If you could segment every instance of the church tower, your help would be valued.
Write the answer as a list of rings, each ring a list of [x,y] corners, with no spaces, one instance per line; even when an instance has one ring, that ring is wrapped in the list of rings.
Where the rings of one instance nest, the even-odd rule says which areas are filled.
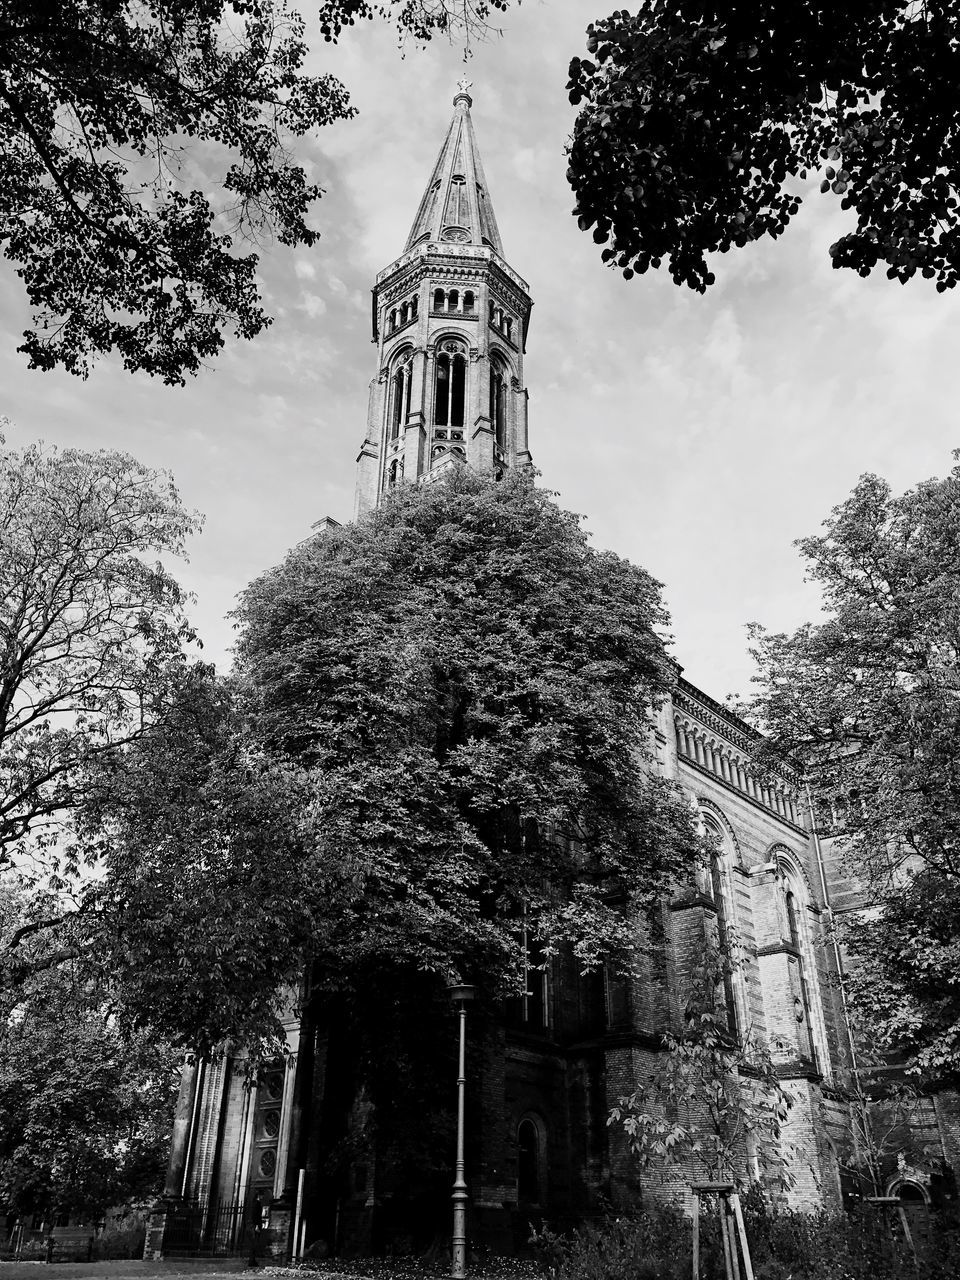
[[[530,462],[527,438],[527,395],[523,381],[523,357],[531,304],[526,282],[506,263],[470,115],[469,82],[463,79],[453,100],[454,114],[401,256],[378,274],[372,296],[373,341],[377,343],[377,373],[371,384],[366,437],[358,458],[356,507],[358,516],[378,504],[383,494],[396,484],[427,482],[460,462],[493,477]]]

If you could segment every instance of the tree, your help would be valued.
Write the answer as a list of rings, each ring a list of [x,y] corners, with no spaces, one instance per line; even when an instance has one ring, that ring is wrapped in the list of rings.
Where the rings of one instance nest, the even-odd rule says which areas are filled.
[[[202,663],[184,667],[172,687],[162,716],[124,750],[98,760],[75,822],[75,846],[99,871],[84,887],[79,912],[66,921],[49,912],[52,927],[34,937],[39,962],[69,927],[71,948],[115,993],[117,1024],[136,1033],[147,1028],[182,1048],[204,1052],[225,1041],[268,1054],[275,1051],[280,1016],[299,984],[313,930],[339,903],[327,898],[315,864],[303,852],[298,819],[307,801],[295,772],[258,752],[246,733],[233,686]]]
[[[692,1168],[695,1174],[704,1170],[711,1181],[748,1183],[761,1176],[766,1190],[781,1191],[795,1181],[789,1172],[784,1130],[793,1099],[780,1082],[769,1044],[753,1032],[738,1040],[730,1037],[721,1008],[725,974],[737,962],[731,946],[719,948],[707,939],[684,1001],[682,1027],[663,1035],[663,1050],[653,1075],[611,1109],[608,1124],[622,1126],[631,1151],[643,1167],[663,1171],[678,1162]]]
[[[853,919],[845,937],[857,963],[850,979],[858,1003],[887,1045],[905,1051],[915,1068],[934,1077],[954,1075],[960,1067],[960,778],[957,750],[960,730],[960,465],[943,479],[926,481],[898,498],[880,478],[867,474],[825,523],[825,533],[799,542],[811,578],[822,588],[825,618],[790,635],[754,632],[761,688],[752,709],[775,739],[775,749],[803,762],[825,830],[841,843],[852,875],[860,879],[868,911]]]
[[[590,547],[575,517],[563,513],[522,474],[496,484],[463,469],[447,483],[399,490],[365,519],[313,539],[248,588],[240,601],[238,667],[263,753],[299,770],[306,796],[301,835],[312,862],[310,877],[338,907],[314,934],[314,955],[327,982],[336,984],[374,961],[446,977],[484,974],[492,989],[518,974],[520,910],[530,931],[552,949],[569,942],[586,965],[614,952],[624,959],[634,952],[636,914],[651,908],[689,866],[699,847],[691,809],[677,788],[655,775],[650,759],[651,708],[674,679],[659,631],[666,621],[657,586],[644,571]]]
[[[110,990],[91,981],[83,966],[64,966],[35,974],[14,996],[5,991],[0,1004],[0,1201],[20,1214],[76,1214],[96,1219],[110,1206],[155,1195],[162,1182],[179,1073],[177,1053],[151,1033],[124,1034],[110,1010]],[[22,921],[23,897],[8,887],[0,899],[0,932],[6,935]]]
[[[857,226],[829,248],[833,264],[868,275],[878,264],[903,283],[919,272],[942,290],[955,287],[960,276],[960,224],[957,185],[960,168],[960,116],[955,93],[960,6],[953,0],[866,0],[859,4],[799,5],[783,0],[758,3],[647,0],[634,16],[622,10],[587,28],[589,59],[573,58],[568,86],[571,102],[581,105],[570,145],[568,178],[576,194],[579,225],[604,246],[601,257],[629,278],[668,261],[672,280],[702,292],[715,280],[704,255],[781,234],[801,206],[800,183],[823,167],[821,191],[832,193],[857,214]]]
[[[449,1152],[443,1082],[453,1034],[446,982],[474,982],[480,996],[471,1009],[471,1046],[494,1034],[502,997],[525,989],[531,938],[549,955],[570,947],[583,965],[635,966],[643,916],[658,921],[663,893],[689,872],[701,846],[693,812],[679,788],[658,776],[651,754],[654,707],[676,677],[660,634],[666,622],[657,584],[641,569],[590,548],[576,518],[560,511],[526,473],[496,483],[464,468],[429,486],[402,486],[359,522],[323,532],[251,585],[240,599],[236,677],[252,746],[295,782],[301,862],[291,869],[291,909],[310,903],[309,986],[302,1004],[309,1024],[325,1030],[323,1099],[317,1135],[330,1204],[340,1195],[359,1116],[366,1115],[379,1186],[394,1189],[409,1232],[427,1244],[435,1231],[436,1171]]]
[[[33,368],[61,366],[85,377],[95,357],[115,351],[126,366],[179,384],[221,349],[227,328],[243,339],[255,337],[270,321],[261,304],[256,274],[258,254],[239,250],[272,234],[284,246],[313,245],[319,233],[306,220],[322,190],[292,153],[291,143],[316,128],[354,115],[346,90],[332,75],[305,75],[304,22],[283,0],[104,0],[0,0],[0,241],[24,284],[35,316],[20,348]],[[360,18],[392,17],[401,35],[423,40],[462,24],[469,33],[507,0],[411,0],[370,5],[363,0],[321,0],[321,30],[329,42]]]
[[[0,453],[0,873],[16,864],[25,870],[29,855],[48,854],[64,873],[77,869],[77,850],[70,858],[63,825],[88,793],[93,765],[123,749],[161,715],[169,684],[192,632],[185,615],[186,595],[161,563],[150,564],[146,557],[183,555],[185,538],[199,527],[199,519],[184,510],[170,478],[117,453],[31,448]],[[14,930],[2,952],[6,978],[21,974],[26,943],[45,927],[43,913]],[[65,897],[50,918],[56,924],[73,909]],[[56,947],[46,958],[56,964]]]

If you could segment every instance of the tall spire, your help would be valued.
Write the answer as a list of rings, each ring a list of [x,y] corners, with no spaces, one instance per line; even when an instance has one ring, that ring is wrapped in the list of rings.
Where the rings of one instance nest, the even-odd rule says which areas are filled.
[[[377,275],[372,295],[372,336],[377,345],[377,370],[371,384],[366,436],[358,457],[357,512],[375,507],[395,485],[429,483],[461,464],[496,479],[531,462],[527,436],[527,395],[523,382],[523,358],[532,303],[526,283],[505,260],[470,119],[469,81],[461,80],[454,101],[454,114],[403,253]]]
[[[489,246],[502,256],[503,249],[489,194],[470,114],[472,100],[468,92],[471,83],[464,78],[458,83],[458,91],[453,100],[454,114],[406,243],[404,253],[420,242],[429,240]]]

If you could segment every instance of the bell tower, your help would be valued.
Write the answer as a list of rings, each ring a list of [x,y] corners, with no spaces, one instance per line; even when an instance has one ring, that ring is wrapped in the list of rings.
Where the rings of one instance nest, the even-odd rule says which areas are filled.
[[[531,305],[527,284],[506,262],[473,129],[468,81],[460,80],[453,116],[402,255],[378,274],[372,296],[373,341],[377,344],[377,373],[371,384],[366,437],[358,457],[357,515],[377,505],[383,494],[396,484],[428,482],[461,462],[491,476],[530,462],[527,438],[527,396],[523,380],[523,357]]]

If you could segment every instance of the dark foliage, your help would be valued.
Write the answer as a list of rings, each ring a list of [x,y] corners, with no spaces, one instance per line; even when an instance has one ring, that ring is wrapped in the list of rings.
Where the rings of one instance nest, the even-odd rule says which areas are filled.
[[[857,1006],[883,1045],[907,1052],[915,1068],[934,1076],[954,1076],[958,1069],[960,914],[960,779],[957,749],[960,721],[960,466],[942,480],[929,480],[897,498],[879,477],[863,476],[849,498],[834,510],[822,535],[799,543],[808,564],[808,576],[822,587],[826,616],[791,635],[754,634],[762,690],[751,711],[766,727],[778,752],[803,761],[820,816],[821,834],[836,841],[834,850],[874,911],[852,917],[843,937],[854,958],[853,984]]]
[[[955,89],[960,73],[960,4],[955,0],[867,0],[829,5],[770,0],[743,5],[729,0],[646,0],[635,14],[622,10],[587,28],[589,58],[574,58],[570,66],[569,100],[581,106],[569,150],[568,178],[576,194],[580,227],[592,231],[605,261],[622,269],[626,278],[666,263],[674,281],[702,292],[715,280],[704,255],[781,234],[800,206],[800,181],[822,169],[822,188],[856,213],[858,225],[830,247],[833,264],[867,275],[878,265],[903,283],[918,272],[944,290],[960,279],[960,224],[956,184],[960,170],[960,110]]]

